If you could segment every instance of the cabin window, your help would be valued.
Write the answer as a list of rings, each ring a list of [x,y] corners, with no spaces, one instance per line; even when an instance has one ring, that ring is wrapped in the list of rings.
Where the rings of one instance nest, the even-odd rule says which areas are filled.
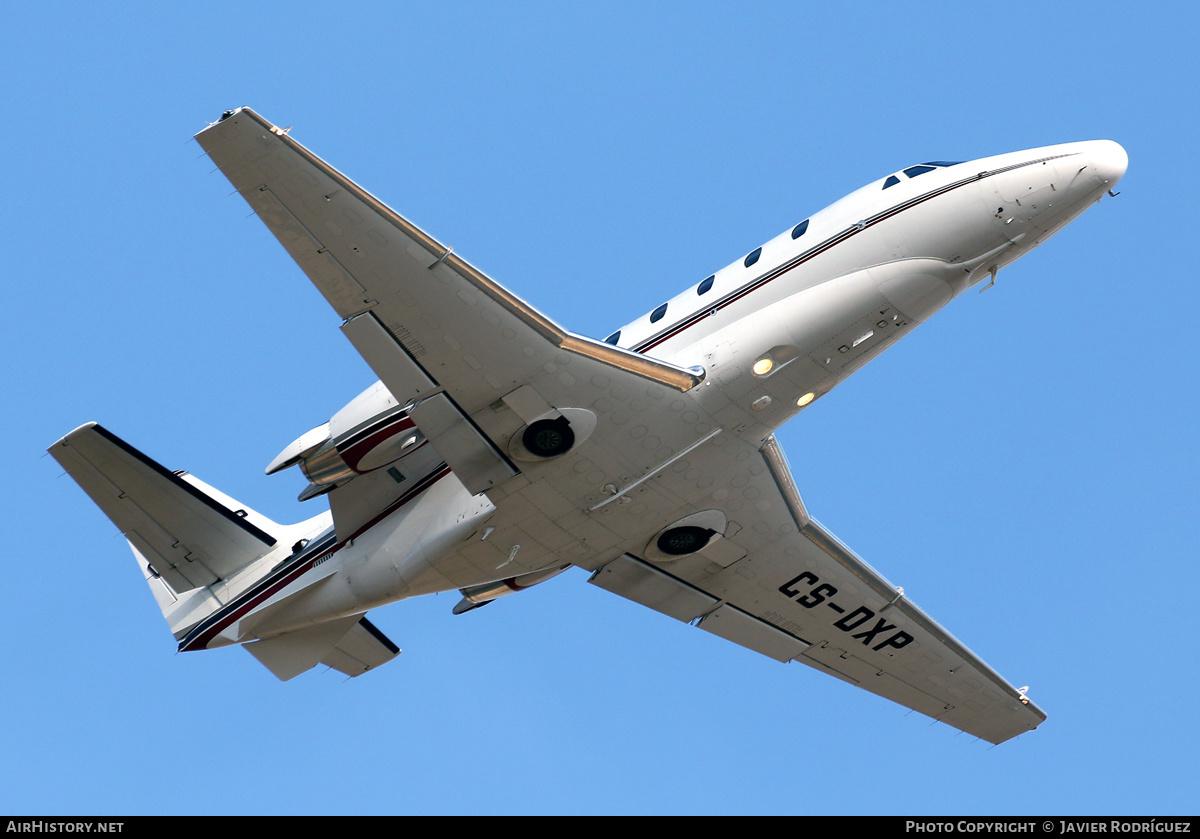
[[[884,182],[883,189],[886,189],[892,186],[896,185],[900,182],[897,176],[893,175],[888,177]]]
[[[958,165],[964,161],[930,161],[921,165],[940,167],[946,167]]]
[[[906,175],[910,178],[935,170],[936,167],[928,165],[916,165],[903,170]]]
[[[668,304],[664,303],[653,311],[650,316],[650,322],[653,323],[657,322],[663,318],[667,310]]]
[[[790,236],[794,239],[797,239],[803,235],[804,235],[808,228],[810,220],[806,219],[794,227]]]
[[[621,331],[618,330],[606,338],[604,342],[611,345],[617,345],[621,335]]]
[[[715,280],[715,274],[707,278],[700,283],[697,288],[697,294],[702,295],[711,290]]]
[[[748,268],[750,267],[758,261],[762,252],[762,247],[756,249],[747,256],[744,261],[744,266]]]

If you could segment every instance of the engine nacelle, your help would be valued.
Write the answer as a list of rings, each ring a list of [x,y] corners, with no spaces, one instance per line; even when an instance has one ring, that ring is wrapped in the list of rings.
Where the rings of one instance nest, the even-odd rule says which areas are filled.
[[[356,476],[382,468],[416,451],[427,439],[382,383],[376,383],[337,412],[329,422],[306,433],[282,450],[265,470],[269,475],[297,464],[312,484],[299,496],[302,501],[325,493]]]

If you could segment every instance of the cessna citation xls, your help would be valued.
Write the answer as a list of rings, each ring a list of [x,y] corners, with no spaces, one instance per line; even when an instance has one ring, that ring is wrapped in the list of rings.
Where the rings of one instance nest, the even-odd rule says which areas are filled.
[[[460,589],[458,614],[580,566],[593,584],[782,662],[798,661],[996,744],[1034,728],[1046,718],[1040,710],[808,514],[772,432],[961,293],[1038,245],[1111,190],[1126,170],[1127,154],[1111,140],[1070,143],[964,162],[931,161],[890,174],[810,217],[600,342],[567,332],[247,108],[227,113],[197,135],[198,142],[335,309],[346,336],[381,380],[320,425],[284,448],[265,470],[270,474],[297,465],[309,481],[299,500],[327,495],[330,509],[298,524],[278,525],[185,472],[170,472],[96,423],[81,426],[50,447],[52,454],[123,532],[182,651],[241,644],[282,680],[323,663],[353,677],[385,663],[400,650],[365,618],[367,610],[417,595]]]

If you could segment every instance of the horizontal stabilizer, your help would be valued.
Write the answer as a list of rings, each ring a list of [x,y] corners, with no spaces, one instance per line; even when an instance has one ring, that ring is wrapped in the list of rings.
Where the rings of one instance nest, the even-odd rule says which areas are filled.
[[[186,473],[173,473],[96,423],[90,423],[72,431],[48,450],[127,538],[136,553],[176,594],[224,580],[274,549],[281,527]]]
[[[321,659],[322,663],[351,677],[355,677],[390,661],[400,654],[401,650],[363,616],[328,656]]]
[[[352,616],[285,633],[268,639],[245,644],[245,648],[252,654],[278,678],[287,681],[321,663],[354,677],[389,661],[401,651],[364,617]]]

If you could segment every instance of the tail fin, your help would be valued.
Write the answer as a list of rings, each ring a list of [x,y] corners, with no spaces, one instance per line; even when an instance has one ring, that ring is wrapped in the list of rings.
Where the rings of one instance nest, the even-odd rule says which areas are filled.
[[[285,554],[290,549],[280,542],[292,535],[298,526],[281,526],[184,472],[171,472],[96,423],[89,423],[71,432],[48,449],[51,454],[123,533],[138,559],[144,575],[176,638],[220,605],[208,587],[230,577],[277,550]]]

